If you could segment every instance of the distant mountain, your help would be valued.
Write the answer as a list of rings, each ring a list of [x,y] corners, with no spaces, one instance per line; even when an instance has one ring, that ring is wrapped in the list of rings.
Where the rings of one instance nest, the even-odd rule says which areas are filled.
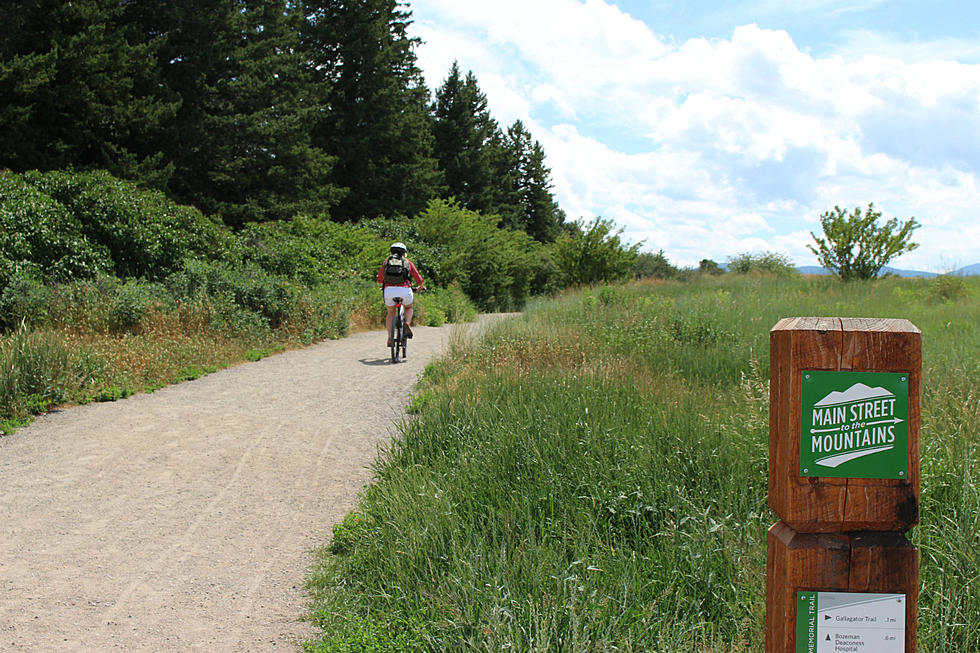
[[[819,275],[828,275],[833,273],[829,270],[819,266],[797,266],[797,270],[802,274]]]
[[[954,276],[969,276],[980,275],[980,263],[975,263],[975,264],[963,267],[953,272]]]
[[[892,268],[887,266],[883,269],[883,273],[890,273],[905,278],[933,278],[941,275],[934,272],[907,270]],[[813,275],[827,275],[834,274],[829,270],[819,266],[797,266],[797,270],[802,274]],[[971,265],[960,268],[949,274],[956,276],[969,276],[980,275],[980,263]],[[724,263],[719,266],[727,272],[728,266]]]
[[[924,278],[933,278],[941,275],[934,272],[907,270],[885,267],[883,273],[890,273],[905,278],[911,278],[915,277]],[[832,272],[824,268],[817,266],[798,266],[797,269],[801,274],[822,275],[832,274]],[[980,275],[980,263],[961,268],[951,273],[955,276],[967,276]]]
[[[882,274],[889,273],[897,275],[897,276],[906,278],[913,277],[918,277],[931,278],[939,276],[937,273],[921,271],[917,271],[903,270],[887,267],[882,268]]]

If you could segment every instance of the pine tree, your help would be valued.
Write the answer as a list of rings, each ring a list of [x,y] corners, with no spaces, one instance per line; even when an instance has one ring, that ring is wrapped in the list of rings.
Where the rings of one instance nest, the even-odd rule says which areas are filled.
[[[347,194],[331,214],[338,219],[358,219],[363,217],[411,215],[422,210],[429,199],[438,195],[442,186],[441,173],[433,154],[433,140],[428,109],[428,92],[416,63],[414,50],[417,40],[407,36],[411,15],[397,0],[311,0],[304,5],[307,22],[303,36],[305,54],[318,72],[318,81],[329,85],[327,108],[314,127],[314,144],[338,159],[330,177],[334,184],[347,190]]]
[[[488,189],[487,211],[500,216],[502,227],[518,230],[526,231],[526,217],[522,200],[521,181],[521,163],[520,152],[516,150],[507,135],[497,127],[493,132],[485,147],[491,173],[492,183]]]
[[[494,163],[491,145],[494,141],[500,142],[500,132],[487,107],[487,99],[478,86],[476,78],[471,71],[463,79],[456,61],[445,81],[437,91],[433,110],[436,153],[448,187],[447,194],[471,211],[494,212],[494,186],[498,181],[494,176]]]
[[[163,157],[147,151],[147,144],[176,110],[176,103],[163,100],[154,93],[155,54],[162,43],[159,39],[145,39],[127,28],[122,18],[126,5],[115,0],[8,0],[0,5],[0,140],[3,144],[0,166],[13,169],[104,168],[117,175],[163,184],[169,171]]]
[[[552,193],[551,172],[544,162],[545,153],[539,142],[534,141],[522,122],[518,120],[508,128],[507,141],[515,167],[518,193],[521,211],[520,220],[525,231],[541,242],[553,242],[558,236],[565,219],[565,215],[556,202]]]
[[[336,201],[338,192],[327,182],[331,161],[310,142],[311,125],[322,106],[321,88],[313,84],[312,70],[299,51],[301,8],[284,0],[172,0],[166,3],[133,3],[129,15],[148,39],[157,33],[167,38],[157,57],[164,93],[180,102],[180,110],[158,147],[174,162],[176,170],[168,191],[179,200],[193,204],[205,212],[220,214],[228,224],[239,225],[247,221],[288,218],[299,212],[326,213]]]

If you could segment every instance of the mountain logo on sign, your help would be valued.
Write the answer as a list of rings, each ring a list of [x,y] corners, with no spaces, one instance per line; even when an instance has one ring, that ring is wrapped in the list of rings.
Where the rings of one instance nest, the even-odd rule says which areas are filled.
[[[862,383],[856,383],[843,392],[832,391],[812,406],[811,451],[815,454],[823,454],[813,462],[824,467],[835,468],[849,461],[894,449],[896,437],[894,431],[895,425],[905,421],[895,416],[896,398],[893,393],[883,387],[871,387]]]

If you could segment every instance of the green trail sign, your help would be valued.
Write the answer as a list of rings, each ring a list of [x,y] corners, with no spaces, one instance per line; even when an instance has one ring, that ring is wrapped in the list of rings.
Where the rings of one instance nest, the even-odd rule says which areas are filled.
[[[801,407],[800,475],[806,477],[864,478],[876,479],[906,479],[908,474],[908,432],[909,374],[903,373],[804,371],[802,375]]]

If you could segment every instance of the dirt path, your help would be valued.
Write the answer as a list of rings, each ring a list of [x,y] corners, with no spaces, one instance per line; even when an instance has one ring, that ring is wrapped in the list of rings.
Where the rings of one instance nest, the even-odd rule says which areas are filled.
[[[353,508],[358,492],[370,479],[369,464],[401,415],[411,387],[426,362],[445,349],[452,328],[421,328],[410,343],[408,362],[394,366],[384,361],[383,333],[364,333],[225,370],[195,381],[113,403],[94,404],[47,415],[12,436],[0,438],[0,651],[64,651],[243,652],[291,651],[312,632],[298,620],[307,604],[303,586],[314,548],[327,542],[333,524]]]

